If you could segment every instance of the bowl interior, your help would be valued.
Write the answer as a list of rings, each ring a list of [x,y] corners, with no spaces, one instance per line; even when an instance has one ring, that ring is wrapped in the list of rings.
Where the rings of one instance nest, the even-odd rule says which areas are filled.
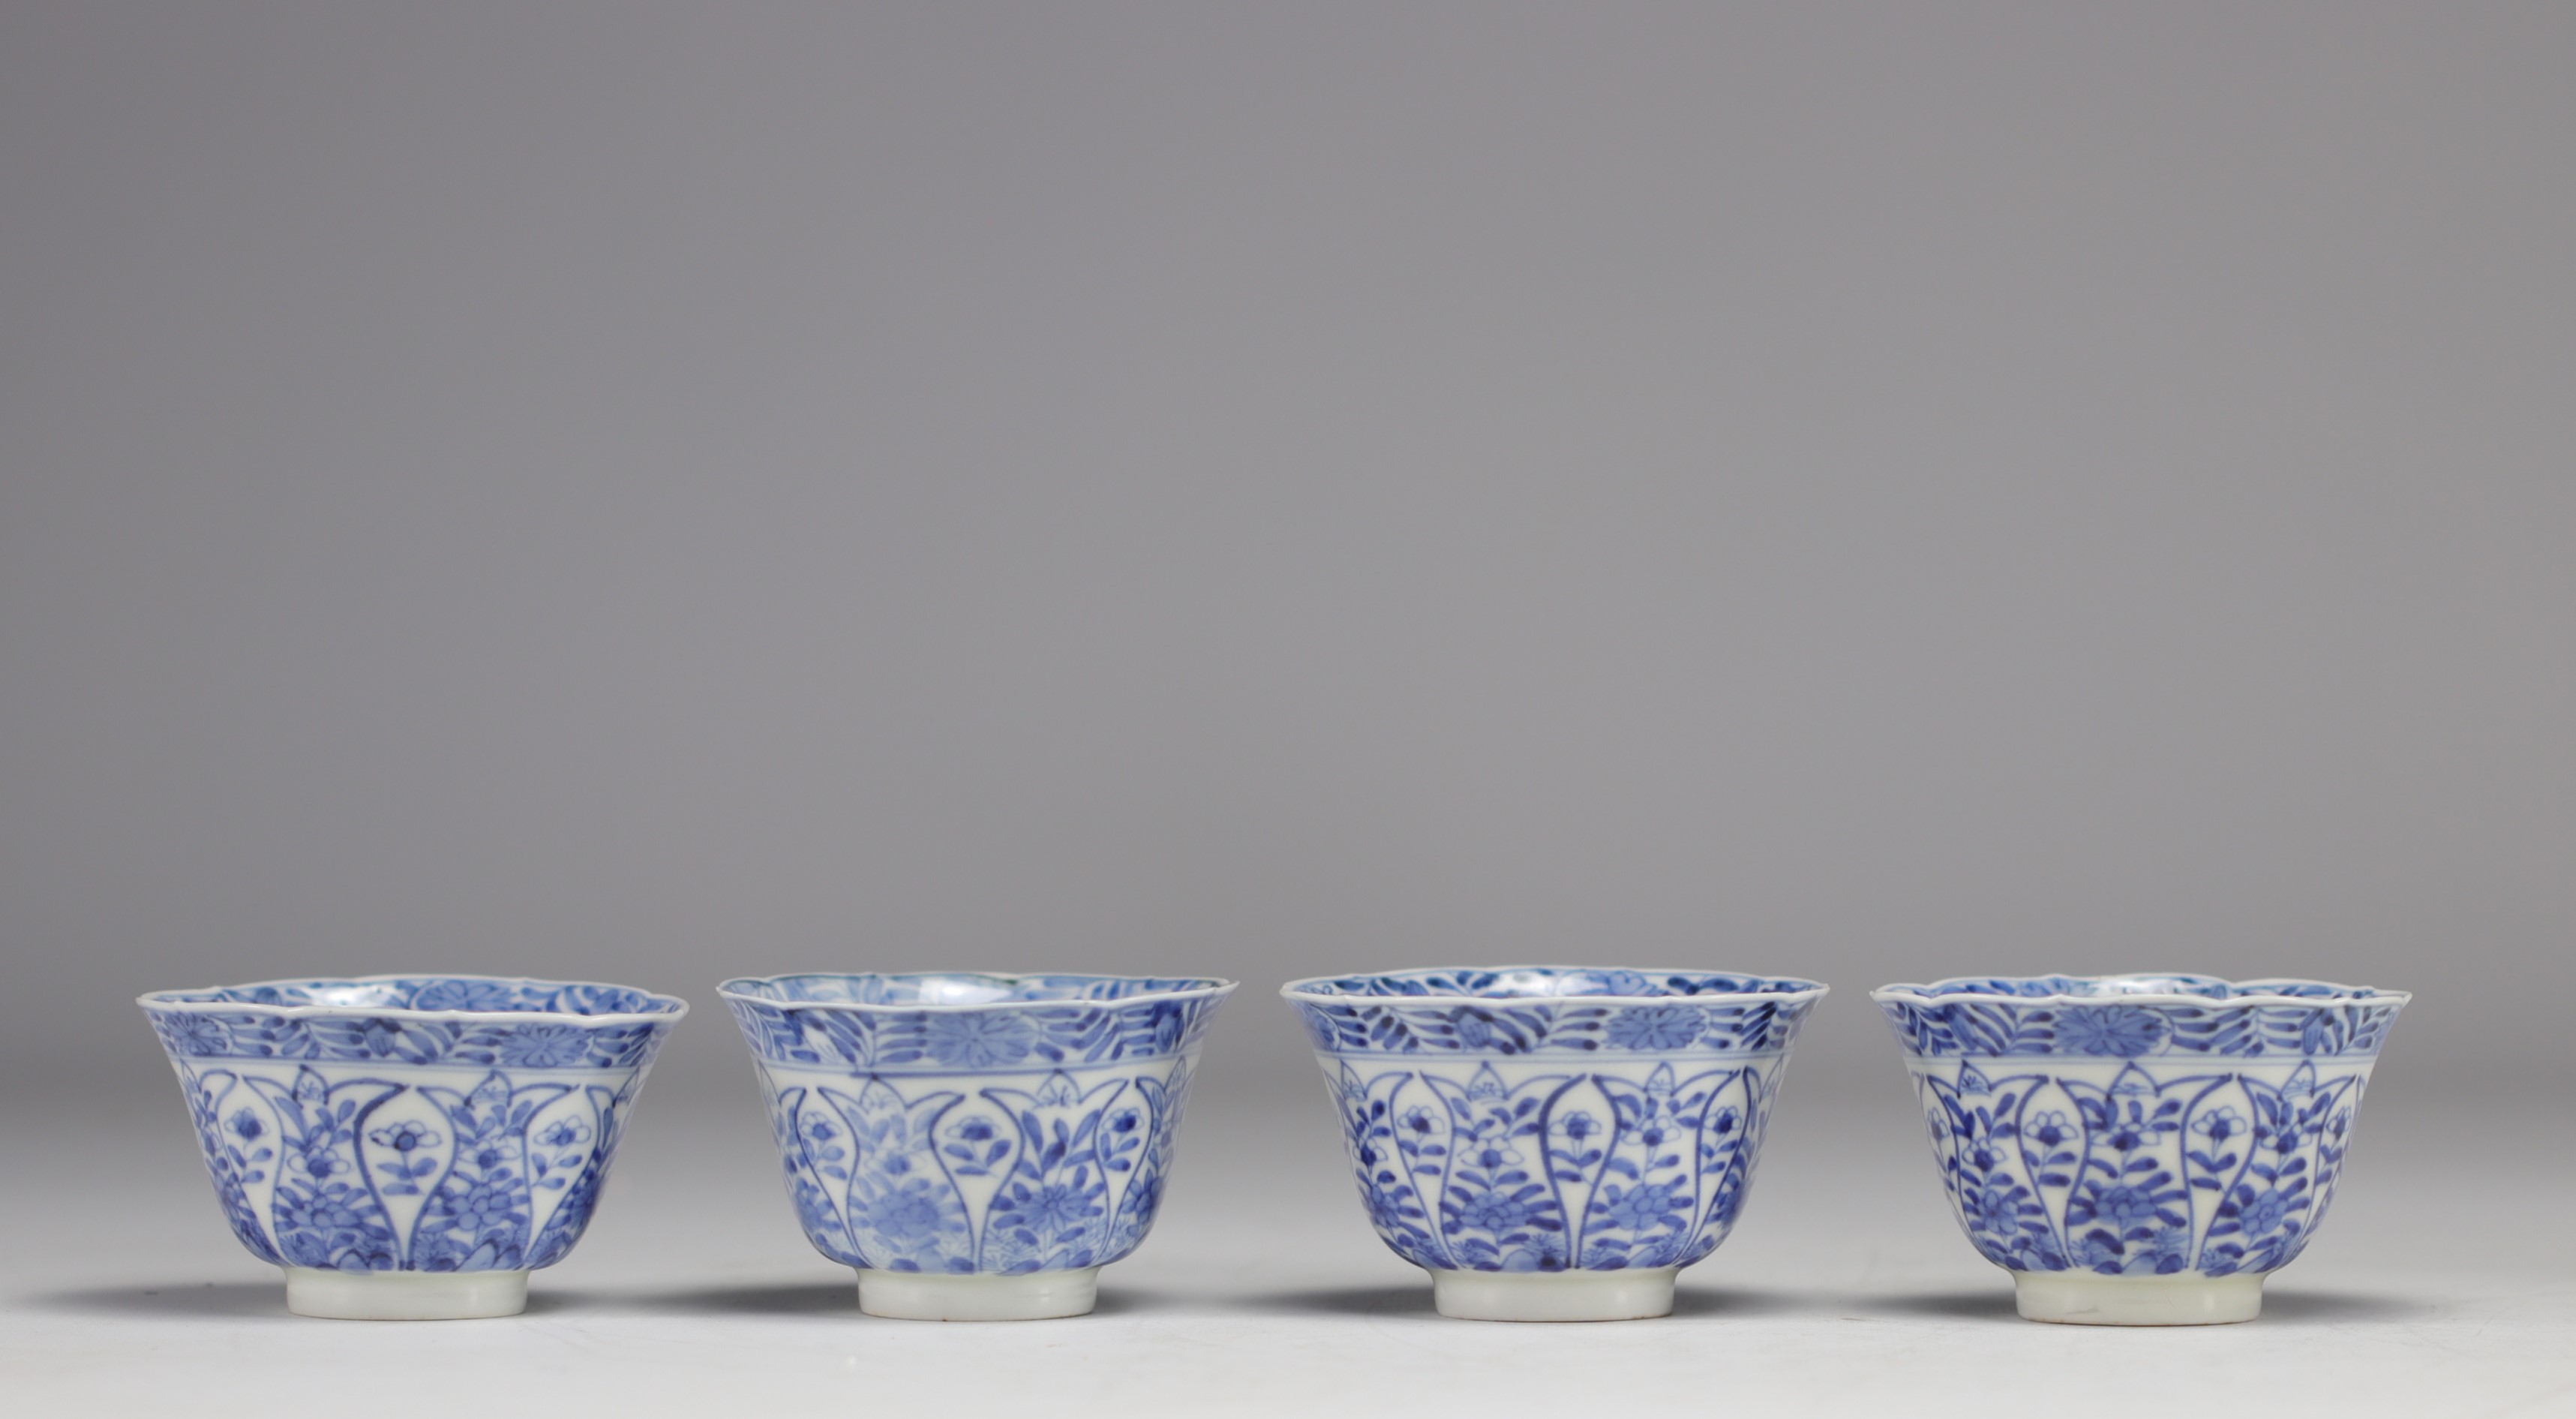
[[[2179,997],[2221,1001],[2258,998],[2341,1000],[2381,998],[2395,994],[2373,988],[2310,980],[2273,978],[2237,981],[2193,973],[2137,973],[2096,976],[2053,975],[1950,978],[1926,984],[1895,984],[1881,988],[1879,995],[1929,998],[1974,997],[2025,1000],[2055,998],[2081,1002],[2089,1000],[2126,1001],[2141,997]]]
[[[1201,993],[1229,989],[1233,983],[1215,978],[1181,978],[1070,973],[1019,975],[943,972],[939,973],[812,973],[728,980],[719,988],[722,994],[779,1003],[845,1003],[869,1005],[946,1007],[1063,1001],[1124,1001],[1146,996]]]
[[[1482,968],[1429,968],[1296,981],[1283,988],[1287,995],[1362,997],[1439,997],[1483,999],[1615,998],[1620,999],[1700,997],[1715,995],[1796,995],[1821,992],[1825,987],[1814,981],[1705,971],[1595,967],[1527,966]]]
[[[462,975],[406,975],[344,979],[291,980],[206,989],[157,992],[142,998],[146,1007],[225,1005],[305,1010],[394,1011],[438,1013],[540,1013],[585,1016],[679,1014],[686,1006],[677,998],[612,984]]]

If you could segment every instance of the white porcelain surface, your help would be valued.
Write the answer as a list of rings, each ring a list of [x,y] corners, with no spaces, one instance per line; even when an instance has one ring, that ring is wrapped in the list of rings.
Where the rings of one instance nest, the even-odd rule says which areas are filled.
[[[513,1314],[523,1305],[528,1272],[562,1260],[588,1226],[657,1047],[687,1008],[679,999],[614,984],[463,975],[392,975],[283,981],[149,994],[139,1000],[181,1082],[216,1201],[238,1240],[256,1257],[287,1270],[290,1309],[298,1314],[370,1319],[434,1319]]]
[[[1031,1319],[1081,1314],[1091,1309],[1097,1270],[1132,1253],[1151,1227],[1172,1171],[1183,1109],[1209,1022],[1234,983],[1205,977],[942,974],[817,973],[731,980],[721,988],[752,1052],[793,1208],[816,1250],[859,1271],[862,1308],[872,1315],[932,1320]]]
[[[2163,1277],[2108,1277],[2078,1272],[2014,1272],[2018,1313],[2026,1319],[2053,1323],[2128,1326],[2204,1325],[2250,1321],[2260,1315],[2263,1274],[2204,1277],[2192,1274]]]
[[[1797,1028],[1826,989],[1811,981],[1697,971],[1538,966],[1435,968],[1290,982],[1282,992],[1303,1019],[1327,1080],[1364,1212],[1396,1255],[1432,1273],[1442,1315],[1506,1320],[1608,1320],[1667,1314],[1675,1272],[1713,1252],[1738,1220]]]
[[[1904,1048],[1942,1184],[1961,1226],[1981,1255],[2015,1275],[2020,1313],[2028,1319],[2089,1324],[2185,1325],[2252,1320],[2260,1311],[2262,1277],[2291,1263],[2310,1245],[2341,1183],[2364,1090],[2405,993],[2295,979],[2229,980],[2172,972],[2128,975],[1962,978],[1873,992]]]
[[[449,1320],[515,1316],[525,1309],[529,1272],[524,1270],[433,1273],[411,1272],[343,1272],[290,1266],[285,1269],[288,1309],[297,1316],[358,1320]]]
[[[1462,1319],[1519,1322],[1596,1322],[1661,1317],[1672,1312],[1678,1266],[1617,1271],[1536,1273],[1432,1271],[1435,1307],[1442,1316]]]
[[[1016,1276],[980,1275],[943,1276],[867,1269],[857,1271],[860,1308],[867,1314],[885,1318],[932,1321],[1026,1321],[1082,1316],[1095,1309],[1098,1266],[1074,1270],[1034,1273]]]

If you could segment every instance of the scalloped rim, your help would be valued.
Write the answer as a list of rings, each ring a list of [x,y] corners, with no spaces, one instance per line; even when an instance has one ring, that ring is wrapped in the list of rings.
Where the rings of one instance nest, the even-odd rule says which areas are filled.
[[[2190,971],[2145,971],[2082,975],[2011,975],[1954,976],[1925,983],[1888,983],[1869,992],[1872,1002],[1924,1003],[1946,1001],[2000,1002],[2027,1005],[2070,1005],[2091,1006],[2133,1004],[2164,1006],[2223,1007],[2292,1006],[2314,1008],[2395,1003],[2401,1006],[2412,1000],[2411,993],[2306,978],[2264,977],[2238,981]],[[2094,983],[2187,977],[2225,985],[2231,994],[2217,997],[2177,992],[2145,992],[2081,995],[2061,993],[2027,996],[1964,988],[1988,981],[2033,981],[2054,978]],[[2338,991],[2357,991],[2363,994],[2329,997],[2303,996],[2261,991],[2268,986],[2321,986]]]
[[[1221,999],[1239,987],[1241,982],[1215,977],[1186,978],[1203,982],[1185,989],[1158,991],[1107,999],[1053,999],[1005,1000],[951,1004],[781,1000],[747,993],[737,986],[767,984],[799,977],[888,980],[967,977],[1006,982],[1068,977],[1097,981],[1183,979],[1179,977],[1073,971],[1002,972],[974,970],[886,972],[820,970],[783,972],[765,976],[728,978],[717,986],[720,998],[780,1008],[902,1012],[959,1012],[1007,1010],[1074,1005],[1116,1009],[1142,1002],[1206,998]]]
[[[681,998],[613,982],[441,972],[400,972],[363,976],[305,976],[227,985],[146,992],[135,1000],[146,1012],[213,1013],[253,1012],[291,1019],[333,1016],[507,1023],[558,1022],[593,1025],[675,1022],[688,1014],[689,1004]],[[598,987],[635,992],[669,1008],[650,1011],[587,1014],[562,1011],[469,1011],[326,1004],[282,1005],[237,1001],[190,1001],[170,997],[212,991],[242,991],[268,987],[308,986],[325,983],[358,985],[406,980],[432,980],[560,987]]]
[[[1356,978],[1383,978],[1436,973],[1550,971],[1628,972],[1641,975],[1750,975],[1754,973],[1697,968],[1648,968],[1617,966],[1532,964],[1489,966],[1436,966],[1328,974],[1294,980],[1280,986],[1280,996],[1293,1000],[1351,1004],[1399,1005],[1429,1003],[1491,1004],[1498,1002],[1517,1003],[1648,1004],[1816,1001],[1830,992],[1829,985],[1799,976],[1754,977],[1796,983],[1796,990],[1717,992],[1692,995],[1522,995],[1508,996],[1437,993],[1390,995],[1362,995],[1311,989],[1316,984]]]

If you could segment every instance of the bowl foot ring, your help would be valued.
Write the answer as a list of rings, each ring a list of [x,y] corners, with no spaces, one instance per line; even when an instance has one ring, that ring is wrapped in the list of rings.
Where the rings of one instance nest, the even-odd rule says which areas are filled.
[[[2106,1276],[2084,1272],[2014,1272],[2018,1313],[2028,1320],[2066,1324],[2161,1326],[2238,1323],[2255,1319],[2262,1309],[2262,1273],[2214,1277],[2191,1274],[2168,1276]]]
[[[896,1319],[950,1321],[1001,1321],[1053,1319],[1085,1315],[1095,1308],[1098,1267],[1011,1275],[980,1274],[950,1275],[859,1269],[857,1285],[861,1311],[869,1315]]]
[[[445,1320],[505,1317],[520,1314],[525,1308],[529,1273],[525,1270],[440,1272],[349,1272],[292,1266],[285,1268],[288,1310],[306,1317],[360,1320]]]
[[[1531,1322],[1592,1322],[1651,1318],[1668,1315],[1673,1308],[1677,1267],[1609,1271],[1501,1272],[1433,1270],[1434,1304],[1440,1315],[1460,1319]]]

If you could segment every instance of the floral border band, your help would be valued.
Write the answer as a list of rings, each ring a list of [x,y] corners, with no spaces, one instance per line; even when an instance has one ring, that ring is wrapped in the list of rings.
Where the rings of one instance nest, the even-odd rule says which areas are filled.
[[[2403,1002],[2384,998],[2363,1003],[2323,1000],[2313,1005],[2210,1005],[2032,1002],[1988,998],[1971,1001],[1952,996],[1880,1000],[1881,1007],[1908,1052],[1923,1057],[2081,1056],[2127,1058],[2168,1055],[2265,1056],[2375,1058]]]
[[[981,1070],[1091,1065],[1174,1057],[1198,1048],[1223,995],[1165,996],[1133,1003],[1075,1002],[922,1010],[781,1005],[735,997],[726,1000],[758,1059],[778,1065],[844,1067],[860,1073],[909,1066]]]
[[[637,1022],[592,1025],[552,1018],[523,1023],[483,1019],[452,1021],[414,1017],[281,1015],[260,1011],[227,1012],[194,1010],[147,1010],[153,1028],[172,1057],[193,1060],[281,1060],[473,1065],[527,1069],[629,1068],[646,1062],[679,1016]]]
[[[1292,999],[1317,1048],[1335,1054],[1465,1053],[1496,1056],[1581,1055],[1599,1052],[1765,1054],[1783,1051],[1814,1003],[1813,995],[1722,1004],[1697,1004],[1686,999],[1588,1006],[1580,997],[1499,998],[1473,1004],[1401,1005],[1368,998],[1342,1000]]]

